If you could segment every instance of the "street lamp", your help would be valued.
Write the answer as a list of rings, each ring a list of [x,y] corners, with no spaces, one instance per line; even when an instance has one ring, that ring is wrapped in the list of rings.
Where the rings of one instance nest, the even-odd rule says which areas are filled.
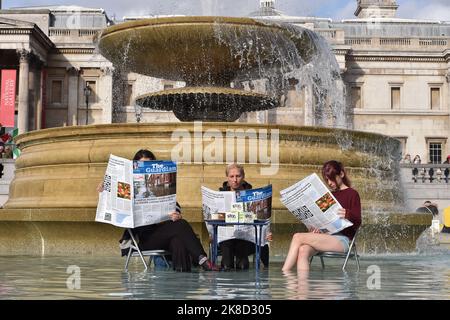
[[[86,105],[86,125],[88,125],[88,114],[89,98],[92,92],[92,91],[88,83],[87,81],[84,89],[84,93]]]

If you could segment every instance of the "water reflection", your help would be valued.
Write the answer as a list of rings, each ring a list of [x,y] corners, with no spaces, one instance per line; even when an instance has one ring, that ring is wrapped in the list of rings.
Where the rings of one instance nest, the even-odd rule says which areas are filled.
[[[142,267],[139,263],[131,263],[130,272],[123,272],[124,259],[112,258],[75,257],[71,258],[51,257],[42,258],[28,257],[0,257],[0,299],[172,299],[211,299],[215,300],[232,299],[258,300],[263,299],[290,299],[294,300],[317,299],[450,299],[450,259],[449,255],[431,256],[413,256],[376,256],[363,258],[360,273],[350,268],[347,272],[342,272],[340,264],[328,263],[323,271],[319,265],[313,265],[309,274],[292,272],[282,274],[281,269],[282,263],[271,263],[270,268],[257,273],[253,270],[229,272],[205,272],[197,270],[191,273],[178,273],[171,270],[151,268],[148,272],[143,272]],[[374,265],[379,266],[381,287],[377,290],[369,289],[367,268]],[[72,275],[67,273],[68,266],[78,266],[80,271],[80,288],[72,291],[68,285],[68,278]]]
[[[356,299],[357,297],[353,295],[351,289],[356,281],[350,277],[346,272],[342,273],[338,276],[323,271],[315,272],[311,274],[303,272],[296,273],[292,272],[286,272],[283,274],[286,280],[286,287],[290,294],[289,299],[301,300],[312,299],[334,299],[338,300],[345,299]]]

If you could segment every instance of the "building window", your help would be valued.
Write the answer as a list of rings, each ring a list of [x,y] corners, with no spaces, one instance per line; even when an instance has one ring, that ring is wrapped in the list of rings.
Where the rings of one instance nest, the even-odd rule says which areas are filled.
[[[441,92],[440,88],[430,88],[430,94],[431,100],[430,102],[431,106],[431,110],[436,110],[440,109],[441,105]]]
[[[87,87],[88,85],[91,90],[91,93],[89,97],[89,103],[96,103],[97,101],[97,92],[96,81],[90,80],[91,81],[86,81]]]
[[[61,104],[62,102],[63,82],[62,80],[52,80],[51,83],[51,103],[54,104]]]
[[[401,99],[401,88],[399,87],[391,87],[391,109],[400,109]]]
[[[440,142],[429,142],[429,163],[434,164],[440,164],[442,161],[442,143]]]
[[[126,106],[130,106],[134,105],[133,96],[133,84],[129,83],[126,83],[124,86],[124,93],[123,97],[124,97],[123,105]]]
[[[445,137],[428,137],[430,138],[426,138],[426,142],[428,150],[428,159],[430,164],[441,164],[443,160],[445,149],[446,151],[446,146],[447,138]]]
[[[361,87],[357,86],[353,86],[352,88],[351,86],[351,106],[354,108],[362,108],[362,102],[361,91]]]

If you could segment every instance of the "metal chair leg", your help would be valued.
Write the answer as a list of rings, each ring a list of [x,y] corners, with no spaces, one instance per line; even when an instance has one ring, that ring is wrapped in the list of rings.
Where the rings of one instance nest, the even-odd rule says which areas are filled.
[[[359,257],[355,246],[355,250],[354,252],[357,265],[357,270],[359,273],[360,269],[360,264]]]
[[[166,259],[165,255],[162,255],[162,257],[165,263],[167,268],[170,268],[170,265]]]
[[[125,271],[128,271],[128,265],[131,257],[132,251],[131,247],[129,250],[129,253],[128,253],[125,265]]]
[[[313,261],[314,255],[310,257],[309,265],[310,264],[311,266],[312,261]]]
[[[342,269],[344,272],[350,255],[350,251],[349,251],[346,256]]]

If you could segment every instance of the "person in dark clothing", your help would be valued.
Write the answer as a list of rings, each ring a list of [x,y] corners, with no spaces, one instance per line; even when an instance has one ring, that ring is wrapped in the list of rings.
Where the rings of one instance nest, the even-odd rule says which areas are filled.
[[[338,215],[342,218],[346,218],[354,224],[336,234],[325,234],[316,229],[312,230],[308,233],[296,233],[291,242],[288,254],[282,269],[285,273],[289,271],[297,264],[297,271],[303,271],[308,272],[310,257],[320,251],[347,252],[349,249],[349,243],[353,238],[361,223],[361,204],[359,195],[357,191],[351,188],[350,181],[342,164],[336,161],[329,161],[323,165],[322,172],[323,179],[326,181],[336,199],[342,205],[343,209],[340,209]]]
[[[423,206],[420,207],[416,209],[416,212],[419,213],[430,213],[434,216],[438,216],[439,214],[439,209],[438,209],[436,204],[431,203],[431,201],[425,201],[423,205]]]
[[[445,168],[444,172],[444,176],[446,180],[447,182],[448,180],[448,178],[450,174],[450,171],[448,167],[446,168]],[[446,159],[443,163],[444,164],[450,164],[450,155],[448,155]]]
[[[255,253],[255,244],[249,241],[240,239],[230,239],[219,243],[219,249],[222,253],[221,267],[224,271],[232,269],[240,269],[244,270],[249,268],[249,261],[248,256]],[[236,164],[232,164],[226,167],[226,172],[227,181],[225,181],[219,191],[235,191],[252,189],[252,185],[245,181],[245,174],[243,166]],[[269,248],[267,244],[261,248],[261,260],[266,268],[268,267],[269,255]],[[270,232],[266,235],[268,240],[272,240],[272,235]]]
[[[189,223],[182,218],[181,209],[177,202],[176,212],[169,213],[170,220],[150,225],[143,226],[132,229],[133,234],[138,238],[138,244],[141,250],[153,250],[160,249],[170,251],[173,269],[177,271],[190,272],[192,264],[197,264],[207,271],[217,271],[218,269],[208,258],[200,242]],[[156,160],[155,156],[148,150],[139,150],[135,155],[133,160],[138,161],[147,161]],[[126,229],[120,241],[122,250],[122,255],[127,255],[130,248],[126,248],[125,243],[130,241],[130,235]]]

